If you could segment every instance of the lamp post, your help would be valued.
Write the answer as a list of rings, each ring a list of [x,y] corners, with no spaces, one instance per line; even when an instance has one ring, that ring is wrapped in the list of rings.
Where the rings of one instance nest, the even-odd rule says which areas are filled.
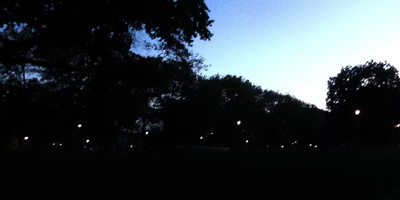
[[[399,144],[397,144],[398,142],[398,132],[400,127],[400,123],[398,123],[393,126],[394,128],[392,136],[392,142],[394,147],[397,147],[395,146],[399,147]]]
[[[359,148],[360,146],[360,137],[359,122],[359,116],[361,113],[362,112],[358,109],[356,109],[354,113],[356,116],[356,147]]]
[[[233,133],[231,137],[230,146],[231,149],[236,149],[240,148],[240,131],[242,122],[241,120],[237,120],[236,123],[235,127],[233,131]]]

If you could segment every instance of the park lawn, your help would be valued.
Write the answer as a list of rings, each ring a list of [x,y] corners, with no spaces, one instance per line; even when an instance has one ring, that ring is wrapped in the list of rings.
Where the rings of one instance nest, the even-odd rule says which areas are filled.
[[[278,150],[270,151],[217,151],[203,150],[189,151],[141,152],[118,154],[92,154],[75,156],[63,155],[2,156],[0,163],[2,167],[1,176],[1,199],[95,199],[100,198],[125,199],[280,199],[306,198],[311,199],[400,199],[400,152],[392,149],[371,149],[369,150],[346,150],[282,151]]]

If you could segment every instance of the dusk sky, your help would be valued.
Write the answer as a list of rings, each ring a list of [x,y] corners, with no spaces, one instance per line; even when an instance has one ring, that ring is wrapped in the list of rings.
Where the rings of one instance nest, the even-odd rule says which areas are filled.
[[[399,69],[400,65],[400,1],[376,0],[205,0],[210,10],[209,16],[216,21],[210,29],[214,35],[209,42],[196,40],[193,46],[193,51],[205,59],[205,64],[211,65],[203,74],[209,77],[216,74],[225,75],[229,74],[240,76],[263,88],[286,94],[290,94],[301,100],[314,105],[322,109],[326,108],[325,101],[327,90],[327,82],[329,78],[338,74],[343,66],[362,64],[369,60],[386,61]]]

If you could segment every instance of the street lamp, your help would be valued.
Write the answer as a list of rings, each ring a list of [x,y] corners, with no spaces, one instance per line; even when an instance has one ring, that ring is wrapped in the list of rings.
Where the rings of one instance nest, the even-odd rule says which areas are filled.
[[[239,119],[236,124],[239,126],[240,124],[241,126],[241,121]]]
[[[357,148],[360,147],[360,136],[359,123],[359,119],[358,115],[359,116],[361,112],[359,109],[356,109],[354,112],[354,113],[356,116],[356,142]]]
[[[82,127],[82,124],[78,124],[77,127],[80,128]]]

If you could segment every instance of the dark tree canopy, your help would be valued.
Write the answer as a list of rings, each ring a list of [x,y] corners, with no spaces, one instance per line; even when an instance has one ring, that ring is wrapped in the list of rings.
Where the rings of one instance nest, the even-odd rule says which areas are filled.
[[[351,66],[344,67],[336,77],[331,77],[328,82],[328,87],[327,108],[334,112],[341,110],[344,107],[351,107],[356,109],[362,101],[368,101],[368,98],[362,99],[366,97],[357,95],[366,90],[391,90],[396,91],[400,89],[400,81],[397,69],[387,63],[377,63],[373,61],[370,61],[363,65]]]
[[[297,140],[300,145],[304,147],[310,143],[318,142],[324,125],[324,112],[289,95],[285,95],[269,90],[264,90],[241,77],[228,75],[226,76],[214,76],[207,79],[203,78],[199,78],[195,85],[190,91],[183,102],[176,102],[176,100],[166,102],[162,117],[164,124],[164,131],[169,139],[178,143],[183,141],[190,144],[197,144],[221,146],[228,146],[232,148],[243,148],[248,147],[265,149],[268,148],[280,148],[282,144],[288,147],[294,147],[291,143]],[[237,125],[237,120],[242,123]]]
[[[350,134],[355,132],[354,123],[355,125],[354,111],[357,109],[361,110],[360,120],[361,126],[361,131],[364,135],[364,142],[366,145],[372,141],[380,143],[388,142],[393,126],[400,118],[399,112],[400,92],[400,81],[397,69],[387,63],[377,62],[371,60],[362,65],[344,67],[338,75],[329,79],[328,84],[328,88],[327,107],[335,117],[337,126],[342,128],[339,132]]]
[[[183,98],[185,89],[192,85],[198,68],[202,66],[202,60],[194,57],[188,48],[196,37],[208,41],[213,34],[208,29],[213,21],[209,19],[207,6],[202,0],[188,1],[161,0],[139,1],[105,0],[96,1],[56,0],[33,1],[27,0],[6,1],[0,1],[0,68],[1,116],[10,126],[3,127],[6,133],[21,135],[26,134],[22,127],[30,127],[30,133],[35,132],[42,137],[51,132],[64,132],[75,131],[77,123],[85,123],[82,129],[88,134],[101,136],[104,141],[110,141],[120,129],[139,130],[138,124],[149,124],[155,121],[153,112],[165,98]],[[165,56],[143,57],[134,47],[140,39],[139,34],[145,34],[150,39],[158,41],[155,48],[148,48],[146,42],[141,51],[157,50]],[[55,126],[44,126],[48,121]]]
[[[135,40],[135,31],[144,30],[151,38],[159,40],[162,49],[178,52],[186,52],[186,45],[190,45],[195,37],[208,41],[212,35],[208,29],[213,21],[209,19],[207,5],[201,0],[188,1],[158,0],[142,1],[108,0],[93,1],[57,0],[32,1],[28,0],[5,0],[0,3],[0,25],[2,29],[0,41],[0,63],[15,64],[29,64],[48,67],[79,67],[100,65],[107,62],[104,57],[108,55],[122,59],[129,51]]]
[[[202,59],[193,55],[188,49],[196,37],[208,41],[213,34],[208,29],[213,21],[209,19],[208,9],[203,0],[143,0],[137,1],[115,0],[84,1],[70,0],[43,0],[39,1],[23,0],[6,0],[0,3],[0,118],[4,123],[0,140],[5,139],[23,142],[23,136],[29,135],[40,150],[55,144],[62,145],[66,151],[72,152],[80,148],[107,150],[118,148],[125,151],[131,146],[169,144],[228,146],[232,148],[259,148],[293,146],[295,140],[305,147],[318,141],[324,125],[324,112],[289,95],[283,95],[274,91],[264,90],[241,77],[229,75],[225,76],[201,77],[197,71],[204,67]],[[145,56],[138,51],[156,51],[159,56]],[[83,138],[90,138],[90,144],[83,145]],[[139,43],[144,45],[142,49],[135,48]],[[22,148],[15,142],[14,148]]]

